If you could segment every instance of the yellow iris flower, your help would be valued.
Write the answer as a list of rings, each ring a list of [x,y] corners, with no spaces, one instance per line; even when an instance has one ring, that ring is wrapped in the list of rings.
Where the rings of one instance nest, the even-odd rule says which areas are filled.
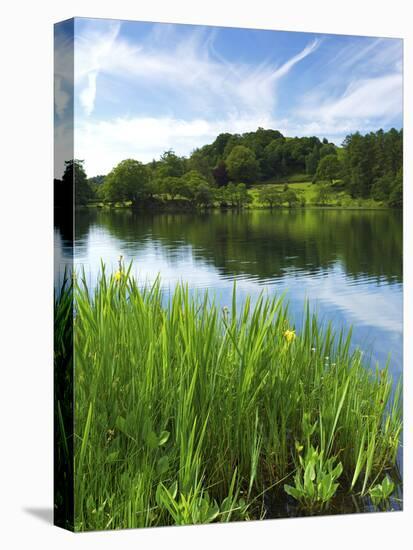
[[[295,331],[293,330],[289,330],[289,329],[284,332],[284,337],[286,340],[289,345],[296,337]]]

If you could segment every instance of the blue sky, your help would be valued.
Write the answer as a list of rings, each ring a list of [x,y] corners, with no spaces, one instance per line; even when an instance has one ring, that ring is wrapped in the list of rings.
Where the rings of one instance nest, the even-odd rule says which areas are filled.
[[[357,130],[365,132],[381,128],[402,127],[402,40],[396,39],[227,28],[90,19],[75,19],[75,157],[84,159],[88,175],[106,173],[118,162],[126,158],[134,158],[146,162],[159,157],[164,150],[173,149],[179,154],[188,155],[195,148],[210,142],[221,132],[242,132],[254,130],[259,126],[277,129],[287,136],[318,135],[340,144],[347,134]],[[60,105],[59,111],[64,119],[64,106]]]

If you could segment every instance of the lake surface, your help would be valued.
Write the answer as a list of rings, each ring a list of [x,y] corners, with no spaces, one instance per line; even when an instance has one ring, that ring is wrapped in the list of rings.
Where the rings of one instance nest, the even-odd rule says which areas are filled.
[[[215,212],[204,214],[141,214],[129,210],[107,211],[90,209],[77,212],[75,228],[75,265],[84,267],[89,281],[92,286],[99,272],[102,259],[110,270],[116,270],[119,254],[123,255],[126,263],[133,260],[133,271],[142,283],[153,282],[159,273],[166,294],[180,281],[187,282],[191,290],[213,292],[221,305],[230,305],[233,282],[237,281],[238,301],[243,301],[248,294],[254,299],[262,292],[272,295],[285,294],[293,321],[299,330],[306,298],[324,321],[331,321],[337,329],[353,327],[353,342],[382,366],[390,356],[393,377],[398,378],[402,370],[402,213],[391,211],[324,210],[317,209],[233,212]],[[61,227],[56,229],[56,262],[62,266],[70,252],[70,235]]]

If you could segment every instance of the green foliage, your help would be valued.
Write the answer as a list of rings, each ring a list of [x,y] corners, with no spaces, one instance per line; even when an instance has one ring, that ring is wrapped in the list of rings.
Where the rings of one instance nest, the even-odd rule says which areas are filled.
[[[282,196],[281,194],[282,200],[282,201],[287,203],[289,207],[292,207],[298,205],[299,201],[299,200],[296,194],[293,190],[288,188],[287,190],[283,191]]]
[[[237,145],[232,150],[226,160],[226,165],[229,177],[233,181],[240,181],[245,183],[252,182],[257,177],[258,169],[258,164],[256,160],[255,155],[250,149],[242,145]]]
[[[380,200],[386,200],[393,206],[401,207],[402,203],[402,191],[400,184],[391,199],[394,188],[390,184],[390,180],[395,181],[398,174],[402,174],[403,164],[403,130],[398,131],[393,128],[387,132],[380,130],[374,133],[372,132],[363,136],[358,132],[347,136],[343,144],[344,148],[344,180],[347,187],[353,197],[380,197]]]
[[[172,520],[175,525],[180,525],[201,524],[210,523],[216,519],[219,514],[219,507],[216,501],[210,499],[208,492],[203,490],[200,483],[186,495],[182,493],[178,493],[178,485],[176,481],[172,486],[168,488],[161,483],[158,487],[156,493],[156,499],[157,503],[160,508],[165,508],[170,515]]]
[[[206,207],[211,206],[214,200],[214,194],[213,190],[210,185],[205,182],[200,184],[197,188],[195,194],[195,201],[199,206]]]
[[[323,143],[319,150],[319,158],[322,159],[327,156],[332,156],[330,155],[336,156],[337,154],[337,149],[335,145],[331,143],[325,142],[327,143]]]
[[[323,451],[319,451],[310,445],[306,452],[304,457],[299,453],[299,463],[294,479],[294,486],[284,484],[284,491],[306,507],[311,508],[318,505],[322,505],[328,502],[334,496],[339,485],[337,481],[343,471],[343,467],[341,461],[335,466],[336,458],[332,457],[327,460],[325,460]]]
[[[285,175],[285,167],[283,163],[284,139],[277,139],[270,142],[264,151],[265,164],[264,167],[265,177],[279,177]]]
[[[329,201],[332,195],[332,190],[330,185],[322,184],[317,184],[317,192],[314,198],[314,203],[317,204],[322,205],[326,205]]]
[[[194,204],[199,201],[201,204],[205,204],[205,199],[209,196],[208,203],[212,198],[212,194],[208,193],[209,185],[207,181],[200,173],[195,170],[191,170],[184,175],[180,179],[179,195],[187,199]]]
[[[394,180],[394,184],[392,185],[388,200],[389,206],[396,208],[401,208],[403,204],[403,180],[402,169],[400,169],[396,176]]]
[[[320,154],[319,149],[316,144],[311,152],[305,158],[305,163],[306,173],[310,175],[314,175],[316,173],[318,164],[320,158]]]
[[[285,138],[278,130],[259,128],[254,132],[239,134],[225,133],[218,135],[214,142],[194,150],[188,158],[178,156],[171,150],[166,151],[159,159],[144,165],[135,160],[127,159],[114,168],[108,176],[96,176],[87,180],[81,161],[69,161],[62,181],[54,180],[56,206],[67,205],[71,198],[73,180],[76,179],[76,204],[85,205],[95,197],[111,202],[131,201],[135,205],[157,195],[159,202],[184,198],[192,205],[208,206],[214,204],[215,197],[220,204],[229,204],[239,208],[239,201],[235,200],[232,187],[226,197],[224,192],[215,193],[215,185],[219,188],[227,186],[231,182],[253,183],[258,182],[276,183],[287,182],[322,181],[340,180],[340,190],[345,189],[352,199],[371,200],[371,206],[381,206],[385,204],[400,209],[403,200],[402,177],[403,132],[392,129],[387,132],[380,131],[363,136],[357,132],[346,137],[341,149],[324,138],[322,142],[318,137]],[[290,206],[303,202],[299,196],[296,202],[290,194],[282,199]],[[264,194],[260,203],[274,206],[278,202],[269,201]],[[325,204],[324,191],[317,203]],[[340,198],[334,204],[346,203]],[[360,207],[368,205],[362,201]],[[242,200],[244,206],[249,200]],[[201,191],[197,191],[202,182]]]
[[[154,193],[149,176],[149,172],[147,167],[138,161],[131,159],[127,159],[118,164],[106,177],[102,187],[105,200],[112,202],[121,201],[126,201],[130,200],[134,205],[150,196]]]
[[[334,180],[340,178],[342,173],[342,166],[336,154],[329,154],[323,157],[322,157],[318,164],[316,174],[316,180],[322,181],[329,180],[332,184]]]
[[[365,487],[395,463],[401,427],[400,389],[392,395],[392,384],[387,369],[376,375],[363,363],[360,352],[351,350],[351,335],[335,334],[306,310],[303,325],[294,338],[285,336],[291,333],[286,307],[280,299],[260,297],[253,307],[249,298],[238,311],[235,287],[232,306],[221,311],[211,296],[193,295],[181,284],[167,301],[162,294],[159,281],[142,289],[121,263],[118,273],[107,276],[104,267],[93,293],[87,286],[85,273],[74,279],[75,420],[74,425],[75,527],[77,531],[239,519],[261,516],[255,504],[264,491],[272,490],[289,475],[297,475],[296,488],[303,488],[305,500],[312,490],[320,503],[329,499],[339,474],[333,458],[339,455],[343,473],[339,480],[344,490],[356,490],[359,477]],[[64,315],[69,288],[65,288],[56,303],[59,335],[72,320]],[[294,441],[303,441],[307,451],[296,472],[291,457],[301,452]],[[316,442],[320,451],[311,448],[311,442]]]
[[[388,200],[395,180],[395,178],[389,174],[384,174],[375,180],[372,186],[371,191],[371,195],[375,200],[380,201],[384,201]]]
[[[186,199],[193,205],[208,206],[214,204],[215,197],[220,204],[230,204],[239,208],[239,201],[235,200],[232,187],[226,197],[224,192],[215,193],[214,186],[225,187],[231,181],[246,183],[264,181],[279,182],[298,177],[301,183],[308,177],[314,181],[327,181],[342,180],[339,190],[346,189],[353,199],[371,200],[373,206],[386,204],[399,209],[402,205],[402,150],[403,132],[393,129],[387,132],[380,131],[362,136],[359,132],[346,137],[341,149],[324,138],[322,142],[316,137],[285,138],[279,131],[259,128],[254,132],[239,134],[221,133],[213,143],[194,150],[188,158],[178,156],[171,150],[166,151],[159,160],[144,165],[129,159],[113,169],[108,180],[103,175],[87,180],[81,161],[75,161],[73,166],[69,166],[63,181],[55,180],[55,200],[57,205],[66,204],[70,198],[70,187],[74,165],[77,179],[76,196],[77,204],[86,204],[95,196],[109,202],[130,201],[135,204],[157,195],[165,201],[177,198]],[[116,177],[124,163],[138,163],[141,168],[140,173],[131,184],[130,173],[126,170],[128,182]],[[300,196],[295,201],[291,194],[282,198],[289,206],[305,203]],[[326,204],[328,199],[324,190],[317,199],[310,197],[311,203]],[[263,194],[261,203],[274,206],[278,201],[270,198],[273,193],[268,192],[268,198]],[[339,198],[334,204],[343,204],[347,201]],[[202,178],[202,189],[196,191],[201,184],[198,178]],[[367,204],[361,202],[360,207]]]
[[[168,177],[178,177],[182,176],[186,172],[185,159],[176,155],[173,150],[168,150],[163,153],[160,158],[159,162],[156,163],[156,177],[163,179],[163,178]]]
[[[167,176],[158,181],[158,185],[160,193],[170,197],[172,201],[180,192],[183,186],[181,178],[174,176]]]
[[[218,190],[216,195],[221,205],[228,205],[234,208],[242,208],[248,204],[252,200],[244,183],[235,184],[230,182],[228,185]]]
[[[75,205],[85,205],[93,196],[93,192],[89,184],[83,165],[83,160],[72,159],[74,160],[65,161],[65,170],[62,179],[62,185],[64,189],[68,190],[68,193],[71,193],[74,185],[74,195]],[[71,196],[69,201],[66,206],[70,205],[72,201]]]
[[[378,505],[385,501],[389,499],[395,488],[394,482],[386,475],[383,480],[381,484],[377,484],[369,490],[369,494],[373,504]]]
[[[212,171],[210,163],[209,158],[203,155],[202,150],[198,149],[193,151],[187,162],[187,169],[196,171],[210,184],[214,183],[213,171]]]
[[[281,193],[272,186],[263,186],[259,191],[259,201],[264,204],[267,204],[271,209],[275,206],[281,206],[283,201],[282,198]]]
[[[88,181],[89,185],[93,186],[94,184],[97,188],[98,187],[103,184],[105,179],[105,175],[98,175],[90,178],[88,178]]]
[[[73,464],[73,455],[74,451],[73,440],[74,417],[73,410],[73,384],[74,380],[73,371],[73,288],[67,277],[69,273],[65,272],[61,287],[55,297],[54,304],[54,436],[54,520],[57,525],[72,530],[74,526],[74,504],[73,483],[74,479]],[[70,219],[71,226],[74,220]]]
[[[203,489],[202,482],[198,483],[195,487],[191,488],[187,494],[178,491],[178,484],[176,481],[167,487],[162,483],[159,484],[156,491],[156,501],[160,509],[166,511],[175,525],[206,524],[214,521],[227,522],[232,519],[237,520],[248,518],[247,510],[248,506],[242,498],[238,498],[239,489],[236,489],[234,495],[234,487],[236,479],[236,473],[235,471],[228,495],[219,506],[216,500],[212,499],[207,491]]]

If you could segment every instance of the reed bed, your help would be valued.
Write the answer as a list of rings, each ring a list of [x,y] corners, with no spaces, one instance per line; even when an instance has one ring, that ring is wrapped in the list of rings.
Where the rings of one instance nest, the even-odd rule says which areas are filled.
[[[74,448],[75,530],[111,529],[254,519],[266,517],[265,495],[271,494],[284,501],[293,498],[284,490],[286,484],[292,485],[308,452],[316,450],[324,464],[337,465],[339,491],[362,496],[395,465],[401,430],[400,386],[393,388],[388,366],[376,370],[364,364],[362,352],[351,350],[351,333],[334,333],[330,325],[322,325],[306,306],[301,327],[291,327],[287,306],[282,299],[261,296],[253,306],[249,298],[238,311],[235,284],[232,303],[221,309],[209,294],[191,294],[186,286],[178,284],[170,298],[163,296],[159,279],[151,287],[140,288],[128,269],[107,275],[104,267],[94,290],[90,292],[84,276],[65,286],[55,306],[67,304],[67,294],[74,293]]]

